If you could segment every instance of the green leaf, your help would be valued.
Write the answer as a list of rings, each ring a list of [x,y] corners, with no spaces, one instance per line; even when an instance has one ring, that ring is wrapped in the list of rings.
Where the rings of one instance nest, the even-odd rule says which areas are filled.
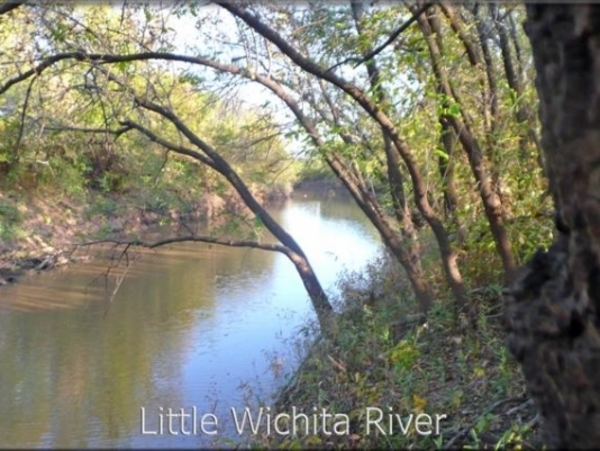
[[[457,103],[453,104],[448,108],[448,115],[452,116],[454,117],[459,115],[460,113],[460,107]]]
[[[439,148],[436,148],[433,153],[445,161],[449,161],[449,156],[446,152]]]

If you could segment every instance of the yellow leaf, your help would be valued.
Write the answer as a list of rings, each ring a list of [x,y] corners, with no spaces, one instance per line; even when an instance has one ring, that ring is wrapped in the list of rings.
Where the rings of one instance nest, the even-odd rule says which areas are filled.
[[[427,401],[423,398],[415,394],[412,396],[413,400],[414,410],[418,413],[422,413],[427,403]]]
[[[455,392],[453,397],[452,404],[456,407],[460,407],[461,403],[462,405],[463,397],[463,392],[459,390]]]
[[[312,435],[308,437],[305,442],[308,445],[312,445],[312,446],[316,445],[320,445],[322,444],[322,440],[319,436],[313,435]]]

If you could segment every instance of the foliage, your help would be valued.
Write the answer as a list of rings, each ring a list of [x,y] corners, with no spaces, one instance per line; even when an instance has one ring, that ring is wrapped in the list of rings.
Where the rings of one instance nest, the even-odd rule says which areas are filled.
[[[524,106],[536,103],[528,44],[521,30],[514,31],[512,63],[518,68],[521,83],[518,94],[504,73],[505,61],[494,32],[522,18],[522,9],[501,7],[496,17],[490,7],[454,6],[452,12],[481,53],[485,39],[491,49],[489,65],[473,66],[465,55],[464,39],[437,7],[442,44],[442,66],[452,84],[454,97],[440,91],[423,31],[416,25],[407,28],[396,43],[377,55],[369,67],[377,72],[377,79],[370,76],[365,63],[352,70],[334,69],[379,105],[409,145],[427,183],[430,202],[453,242],[465,280],[474,288],[495,281],[500,275],[500,254],[479,192],[481,183],[473,179],[472,162],[456,141],[452,152],[441,144],[440,117],[465,118],[481,147],[484,167],[501,202],[503,224],[519,264],[529,257],[537,246],[551,241],[550,200],[532,140],[523,138],[538,126],[532,113],[523,121],[517,117]],[[246,25],[227,32],[227,18],[184,6],[174,9],[178,18],[193,18],[199,32],[192,42],[208,62],[222,64],[230,62],[218,54],[247,55],[232,67],[252,82],[260,74],[280,84],[314,122],[324,141],[316,146],[307,130],[278,106],[276,98],[266,97],[260,108],[241,103],[235,85],[242,79],[229,69],[211,70],[207,64],[184,64],[161,60],[137,60],[106,65],[131,89],[152,101],[169,105],[187,126],[218,148],[240,176],[255,188],[292,185],[301,169],[300,179],[330,177],[328,157],[342,161],[376,198],[380,209],[391,217],[395,200],[381,127],[344,92],[293,64],[267,42],[257,42]],[[88,188],[109,194],[146,193],[153,208],[170,198],[189,205],[189,199],[210,193],[225,194],[222,178],[207,167],[171,153],[135,133],[111,134],[125,117],[137,120],[168,141],[185,143],[171,122],[135,107],[126,92],[93,64],[64,61],[58,62],[27,83],[19,83],[0,96],[2,145],[0,149],[0,169],[9,185],[20,184],[31,190],[56,185],[69,195],[82,197]],[[54,6],[41,10],[19,8],[5,20],[1,34],[7,50],[3,53],[2,78],[13,77],[12,61],[81,49],[87,52],[123,55],[147,51],[176,52],[177,29],[159,8],[124,8],[121,12],[109,6]],[[325,68],[361,58],[411,15],[403,6],[367,9],[360,19],[351,7],[314,4],[306,8],[258,5],[253,9],[271,23],[286,41]],[[448,181],[443,165],[453,166],[453,182],[458,202],[453,212],[443,212]],[[489,101],[481,101],[493,88],[486,79],[486,69],[495,73],[497,107],[491,124]],[[400,164],[408,210],[413,210],[410,178],[405,163]],[[310,157],[303,170],[286,148],[292,142]],[[491,35],[478,43],[477,26],[466,26],[471,19]],[[73,128],[107,130],[89,135]]]
[[[453,447],[496,449],[507,447],[535,448],[537,437],[530,421],[534,414],[523,393],[523,382],[516,363],[508,357],[502,344],[503,338],[497,315],[489,309],[495,304],[491,298],[485,301],[478,320],[478,333],[462,336],[455,333],[451,312],[444,307],[435,307],[425,325],[410,318],[415,306],[403,290],[399,290],[395,273],[400,270],[390,257],[381,257],[368,264],[368,272],[377,278],[365,278],[363,274],[348,274],[340,280],[340,300],[345,308],[335,337],[318,341],[309,351],[298,372],[282,392],[275,410],[289,413],[293,404],[299,411],[310,412],[313,407],[326,408],[328,413],[344,413],[350,417],[351,432],[342,436],[329,435],[321,431],[314,436],[279,437],[275,435],[255,439],[260,446],[285,448],[324,446],[335,448],[384,449],[439,449],[453,441]],[[448,415],[441,423],[440,435],[420,436],[413,427],[405,434],[396,423],[391,434],[366,434],[365,411],[368,406],[377,406],[385,410],[389,407],[406,419],[411,414]],[[374,305],[368,292],[357,293],[356,276],[363,279],[362,286],[378,287],[380,291]],[[522,423],[516,418],[523,416],[528,420]]]
[[[60,63],[33,80],[29,92],[26,84],[20,84],[0,98],[0,107],[6,112],[0,116],[0,131],[3,137],[0,153],[0,170],[3,174],[4,189],[13,189],[18,184],[29,190],[44,190],[56,186],[68,195],[82,197],[88,189],[110,194],[153,191],[180,193],[174,197],[184,200],[220,190],[220,178],[195,162],[166,153],[161,147],[131,134],[117,136],[107,133],[85,134],[75,129],[116,129],[121,118],[132,113],[125,96],[115,91],[103,91],[107,82],[83,67]],[[119,64],[115,69],[128,78],[132,86],[153,91],[176,107],[183,120],[209,140],[224,148],[224,157],[231,159],[235,168],[257,186],[284,186],[292,182],[295,176],[274,121],[270,115],[261,114],[239,105],[229,105],[199,85],[198,80],[183,73],[173,76],[168,67],[160,64],[145,66],[138,63]],[[30,54],[35,57],[76,48],[84,48],[94,51],[124,53],[135,51],[135,41],[141,46],[152,45],[157,50],[168,51],[169,29],[159,27],[160,20],[148,10],[142,27],[134,9],[123,15],[106,6],[57,7],[38,14],[33,9],[19,8],[2,29],[11,32],[4,37],[8,45],[4,56],[10,64],[10,59],[25,58]],[[177,134],[165,121],[147,118],[146,124],[163,131],[166,138],[176,138]],[[129,31],[118,36],[113,30],[121,28]],[[28,30],[19,28],[24,21],[30,25]],[[154,39],[138,35],[150,32]],[[44,49],[39,48],[41,40],[47,40]],[[4,67],[4,78],[9,79],[8,70]],[[124,27],[123,21],[130,23],[131,27]],[[26,122],[20,122],[22,113]]]
[[[315,181],[334,180],[335,176],[327,166],[323,164],[322,160],[318,159],[310,159],[305,161],[304,161],[298,173],[298,181]]]

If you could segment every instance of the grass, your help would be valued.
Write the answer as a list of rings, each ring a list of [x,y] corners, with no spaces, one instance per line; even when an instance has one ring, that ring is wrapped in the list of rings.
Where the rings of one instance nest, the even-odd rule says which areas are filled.
[[[488,298],[480,299],[480,313],[477,330],[462,334],[455,330],[449,303],[440,302],[431,312],[426,323],[413,314],[416,305],[401,294],[410,292],[393,271],[399,271],[389,259],[383,258],[369,266],[363,274],[351,274],[340,282],[342,312],[336,334],[332,339],[318,339],[311,347],[298,371],[281,392],[273,411],[290,413],[294,407],[299,412],[310,413],[324,409],[330,415],[345,414],[349,420],[349,430],[338,435],[331,433],[333,422],[305,435],[271,434],[254,437],[251,446],[275,448],[377,448],[394,449],[398,448],[441,449],[447,447],[469,449],[533,449],[537,445],[536,422],[534,409],[525,392],[523,379],[517,365],[507,353],[499,314],[497,290],[477,290],[488,294]],[[367,431],[367,411],[368,407],[381,409],[386,420],[388,414],[398,414],[403,423],[393,416],[392,429],[383,434],[372,424]],[[438,432],[427,435],[419,434],[415,422],[420,414],[423,422],[429,416],[434,420],[440,417]],[[376,287],[379,294],[374,302],[372,294]]]

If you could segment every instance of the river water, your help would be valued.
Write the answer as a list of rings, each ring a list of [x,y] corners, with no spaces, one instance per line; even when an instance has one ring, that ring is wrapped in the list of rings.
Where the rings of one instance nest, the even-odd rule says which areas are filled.
[[[139,253],[109,306],[108,302],[122,268],[104,282],[107,262],[98,260],[36,275],[0,290],[0,447],[117,448],[191,448],[223,446],[244,442],[234,425],[233,411],[241,418],[245,407],[255,416],[259,402],[269,404],[275,391],[292,371],[298,356],[294,344],[303,326],[314,317],[307,295],[291,263],[283,255],[262,251],[185,243]],[[377,234],[354,204],[345,200],[292,200],[273,214],[304,248],[324,287],[332,293],[341,270],[359,270],[380,248]]]

